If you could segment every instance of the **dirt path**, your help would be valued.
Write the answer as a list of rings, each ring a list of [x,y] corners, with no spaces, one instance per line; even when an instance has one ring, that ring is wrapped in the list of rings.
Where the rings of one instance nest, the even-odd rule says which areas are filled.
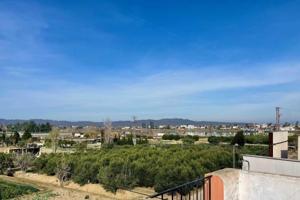
[[[60,187],[58,182],[55,177],[36,174],[30,173],[17,172],[14,177],[0,176],[1,180],[2,179],[19,183],[28,184],[32,185],[40,190],[38,195],[43,196],[48,195],[50,200],[81,200],[85,199],[98,200],[108,200],[112,199],[119,200],[136,200],[145,199],[146,196],[122,190],[118,191],[116,194],[109,192],[105,191],[99,184],[89,184],[81,186],[72,182],[67,183],[64,187]],[[136,188],[135,191],[148,194],[152,194],[152,190],[145,188]],[[19,199],[26,200],[32,199],[35,196],[37,196],[37,194],[32,195],[28,195]]]

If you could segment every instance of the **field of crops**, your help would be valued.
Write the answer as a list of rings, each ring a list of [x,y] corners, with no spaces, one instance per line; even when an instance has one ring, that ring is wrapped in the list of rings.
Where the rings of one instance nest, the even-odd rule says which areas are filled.
[[[29,194],[37,191],[39,190],[33,187],[28,185],[19,184],[6,181],[0,179],[0,200],[11,199],[21,195]]]

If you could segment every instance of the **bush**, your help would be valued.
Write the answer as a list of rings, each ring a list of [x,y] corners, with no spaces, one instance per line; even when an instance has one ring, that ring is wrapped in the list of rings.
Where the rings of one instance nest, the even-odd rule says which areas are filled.
[[[193,137],[186,136],[188,137],[184,137],[182,140],[183,144],[188,145],[194,144],[195,141]]]
[[[179,135],[175,134],[166,134],[162,136],[162,139],[165,140],[180,140],[181,138]]]
[[[12,155],[10,154],[8,154],[0,153],[0,174],[4,174],[5,172],[8,168],[12,168],[14,166],[13,163]]]
[[[43,173],[49,175],[55,175],[57,165],[59,161],[59,155],[57,154],[51,154],[45,155],[47,154],[42,154],[40,157],[35,160],[33,166],[34,164],[34,171],[41,173]]]
[[[219,144],[220,142],[220,141],[219,137],[214,136],[210,136],[209,138],[208,136],[208,142],[212,144]]]
[[[31,167],[33,165],[34,159],[33,155],[29,153],[27,153],[20,155],[16,156],[16,161],[18,168],[19,166],[21,170],[26,172],[30,166]]]
[[[225,136],[227,137],[223,136],[209,136],[208,138],[208,142],[212,144],[218,144],[222,142],[225,143],[231,143],[231,142],[233,138],[232,136]]]
[[[268,144],[269,142],[269,137],[266,135],[252,135],[248,136],[245,136],[245,142],[249,144]]]
[[[83,185],[89,183],[96,183],[98,182],[97,175],[99,171],[100,166],[95,159],[91,159],[89,158],[87,159],[86,158],[78,160],[78,164],[75,165],[73,177],[74,182],[78,183],[81,185]]]

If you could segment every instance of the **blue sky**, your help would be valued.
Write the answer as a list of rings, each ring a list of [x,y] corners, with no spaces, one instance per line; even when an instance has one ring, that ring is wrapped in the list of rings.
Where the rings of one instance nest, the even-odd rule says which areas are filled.
[[[140,119],[151,118],[155,119],[171,117],[179,117],[197,120],[265,122],[274,122],[275,105],[282,107],[282,121],[295,121],[300,119],[300,1],[277,0],[267,1],[166,1],[104,1],[80,1],[46,0],[36,1],[0,0],[0,118],[16,118],[23,119],[38,118],[63,120],[86,120],[101,121],[108,117],[114,120],[128,120],[134,115]]]

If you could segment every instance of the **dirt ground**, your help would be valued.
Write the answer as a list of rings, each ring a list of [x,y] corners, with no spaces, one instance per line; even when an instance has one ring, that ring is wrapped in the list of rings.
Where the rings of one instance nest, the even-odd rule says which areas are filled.
[[[49,176],[31,173],[16,172],[14,177],[0,176],[0,178],[16,182],[30,184],[40,189],[40,192],[36,194],[24,196],[18,199],[22,200],[37,199],[42,199],[46,197],[50,200],[80,200],[84,199],[97,200],[107,200],[111,199],[120,200],[137,200],[144,199],[148,196],[139,194],[138,193],[146,194],[150,195],[154,193],[153,189],[149,188],[136,188],[131,192],[123,190],[117,190],[116,194],[106,191],[101,185],[97,184],[88,184],[81,186],[73,182],[69,182],[65,183],[63,187],[60,187],[57,178],[53,176]]]

